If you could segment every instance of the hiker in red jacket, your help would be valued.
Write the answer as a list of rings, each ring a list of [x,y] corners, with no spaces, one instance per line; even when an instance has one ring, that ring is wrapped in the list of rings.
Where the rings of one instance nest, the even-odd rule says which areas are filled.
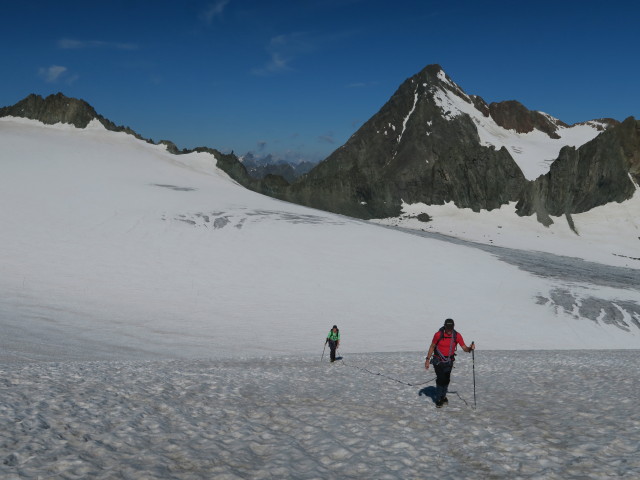
[[[458,344],[466,352],[470,352],[475,349],[474,342],[469,348],[465,344],[462,335],[454,329],[454,321],[451,319],[446,319],[443,326],[435,333],[425,361],[425,368],[429,370],[429,364],[432,363],[437,376],[436,383],[436,393],[435,400],[437,408],[441,408],[444,404],[448,404],[448,400],[446,396],[455,357],[455,352]]]

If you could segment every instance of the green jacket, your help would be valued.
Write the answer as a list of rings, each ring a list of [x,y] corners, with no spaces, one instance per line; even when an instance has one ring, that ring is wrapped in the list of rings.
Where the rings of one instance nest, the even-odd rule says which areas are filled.
[[[340,332],[334,333],[333,330],[330,330],[329,334],[327,335],[327,339],[329,340],[336,341],[340,340]]]

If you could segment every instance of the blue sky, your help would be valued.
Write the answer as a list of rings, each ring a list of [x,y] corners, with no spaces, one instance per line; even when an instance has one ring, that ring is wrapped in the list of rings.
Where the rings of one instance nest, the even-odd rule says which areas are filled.
[[[213,0],[155,1],[26,1],[3,2],[0,47],[2,62],[0,106],[11,105],[33,92],[45,96],[57,92],[89,101],[98,112],[118,124],[129,126],[147,138],[172,140],[181,148],[207,146],[244,155],[247,151],[321,160],[345,142],[367,119],[376,113],[405,79],[436,62],[468,93],[479,95],[489,102],[516,99],[529,108],[544,111],[569,123],[604,117],[640,117],[640,63],[638,59],[640,2],[634,1],[417,1],[314,0],[302,1]]]

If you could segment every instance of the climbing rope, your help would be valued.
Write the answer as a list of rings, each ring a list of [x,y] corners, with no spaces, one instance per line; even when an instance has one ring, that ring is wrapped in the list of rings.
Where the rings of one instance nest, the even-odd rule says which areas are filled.
[[[384,374],[380,372],[374,372],[366,368],[355,365],[347,364],[344,360],[342,356],[339,360],[343,366],[356,369],[367,373],[375,376],[379,376],[393,381],[401,384],[414,387],[414,386],[418,386],[427,384],[435,381],[437,377],[425,382],[417,383],[410,383]]]

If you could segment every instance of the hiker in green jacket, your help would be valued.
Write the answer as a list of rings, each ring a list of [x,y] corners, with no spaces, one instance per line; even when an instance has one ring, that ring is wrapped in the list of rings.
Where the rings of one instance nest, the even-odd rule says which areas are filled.
[[[330,352],[330,361],[333,362],[336,360],[336,351],[339,346],[340,340],[340,335],[338,327],[334,325],[328,334],[325,341],[325,345],[329,342]]]

